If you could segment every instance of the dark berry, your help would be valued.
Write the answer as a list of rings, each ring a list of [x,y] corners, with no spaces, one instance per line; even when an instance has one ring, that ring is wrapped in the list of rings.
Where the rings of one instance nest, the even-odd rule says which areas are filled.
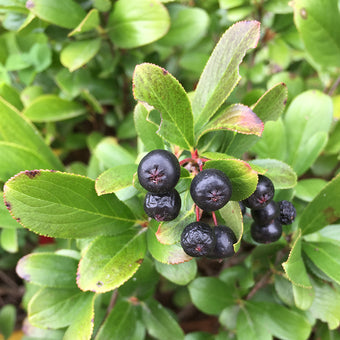
[[[251,210],[251,214],[254,220],[255,221],[260,224],[266,224],[268,223],[279,215],[279,210],[278,205],[274,201],[270,201],[264,208],[253,210]]]
[[[162,194],[148,192],[145,197],[144,204],[144,209],[146,213],[149,217],[153,218],[158,221],[169,221],[175,219],[178,215],[180,211],[181,207],[181,199],[179,193],[174,189],[166,193]]]
[[[190,191],[192,198],[199,208],[205,211],[215,211],[221,208],[229,201],[231,197],[232,191],[231,183],[229,179],[222,171],[215,169],[207,169],[198,173],[193,179],[191,184]]]
[[[177,159],[172,153],[165,150],[156,149],[148,153],[141,161],[138,167],[138,177],[139,181],[143,188],[151,192],[158,193],[164,193],[169,191],[175,187],[180,177],[180,167],[179,163]]]
[[[288,201],[284,200],[279,202],[278,201],[279,209],[280,213],[279,218],[280,223],[284,225],[288,225],[292,223],[294,220],[296,216],[296,210],[292,203]]]
[[[258,242],[259,243],[271,243],[276,241],[279,240],[282,234],[282,226],[278,220],[274,218],[270,223],[263,225],[259,224],[256,222],[252,223],[251,228],[251,235],[254,241]]]
[[[238,202],[241,210],[242,215],[244,216],[246,212],[246,207],[242,201],[240,201]]]
[[[206,256],[211,252],[215,245],[215,238],[214,233],[212,229],[209,225],[202,222],[193,222],[186,226],[183,231],[181,235],[181,245],[186,254],[190,256],[197,257]]]
[[[230,257],[235,254],[233,244],[237,242],[236,236],[235,235],[231,228],[221,225],[214,227],[213,229],[215,236],[216,242],[215,246],[212,251],[208,256],[210,258],[218,259],[228,257]]]
[[[258,178],[258,183],[256,189],[253,194],[243,201],[244,204],[251,209],[256,210],[254,209],[259,209],[264,207],[271,201],[274,196],[274,186],[271,180],[263,175],[259,175]]]

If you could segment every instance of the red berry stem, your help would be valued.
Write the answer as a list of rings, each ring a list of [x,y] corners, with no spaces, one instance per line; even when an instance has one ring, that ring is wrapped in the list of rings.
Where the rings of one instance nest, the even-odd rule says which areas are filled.
[[[196,216],[196,220],[197,222],[200,221],[200,215],[199,208],[196,204],[195,208]]]
[[[215,227],[216,226],[218,225],[216,215],[214,211],[212,211],[212,215]]]
[[[186,158],[182,160],[178,163],[181,165],[181,166],[194,160],[191,158]]]

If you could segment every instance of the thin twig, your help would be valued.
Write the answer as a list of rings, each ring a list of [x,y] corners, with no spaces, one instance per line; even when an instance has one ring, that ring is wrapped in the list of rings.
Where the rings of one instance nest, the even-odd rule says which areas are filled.
[[[250,300],[256,293],[257,291],[265,286],[269,283],[271,279],[272,273],[271,271],[268,271],[254,286],[247,296],[246,299],[246,300]]]
[[[335,81],[334,83],[328,91],[327,95],[328,94],[330,96],[332,96],[336,90],[337,88],[340,84],[340,75]]]

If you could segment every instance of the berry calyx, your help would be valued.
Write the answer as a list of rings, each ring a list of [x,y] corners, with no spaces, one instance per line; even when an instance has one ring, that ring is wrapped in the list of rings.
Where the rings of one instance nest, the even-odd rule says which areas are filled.
[[[216,241],[216,242],[215,246],[211,252],[208,256],[209,258],[216,259],[220,259],[233,256],[235,252],[234,253],[234,249],[233,244],[237,242],[236,236],[235,235],[231,228],[228,227],[223,225],[219,225],[213,228],[213,229]]]
[[[278,220],[274,219],[275,220],[270,221],[270,223],[263,225],[253,222],[251,226],[251,235],[254,241],[258,242],[259,243],[271,243],[276,241],[279,240],[282,234],[282,226]]]
[[[176,218],[180,212],[181,206],[181,199],[179,194],[174,188],[172,190],[166,193],[161,194],[148,192],[145,197],[144,202],[144,210],[149,217],[153,218],[158,221],[170,221]]]
[[[251,214],[255,222],[256,222],[260,224],[266,224],[268,223],[279,215],[279,210],[278,205],[274,201],[270,201],[264,208],[253,210],[251,210]]]
[[[231,183],[229,179],[222,171],[215,169],[207,169],[198,173],[194,178],[191,183],[190,192],[192,198],[198,207],[203,210],[208,212],[215,211],[222,208],[226,203],[230,200],[232,192],[232,188]]]
[[[211,252],[214,247],[216,242],[214,233],[212,229],[209,225],[202,222],[193,222],[185,227],[181,235],[181,245],[185,253],[193,257],[199,257],[206,256]]]
[[[280,223],[284,225],[288,225],[292,223],[294,220],[296,216],[296,210],[292,203],[288,201],[284,200],[279,202],[278,201],[279,211],[280,211],[279,218]]]
[[[258,183],[256,189],[253,194],[246,199],[242,201],[246,206],[253,210],[258,209],[264,208],[273,198],[274,196],[274,186],[271,180],[263,175],[259,175],[258,178]]]
[[[168,151],[159,149],[157,149],[150,152],[140,161],[137,172],[139,181],[142,187],[151,192],[158,193],[164,193],[174,188],[176,185],[180,177],[180,166],[178,161],[175,155]]]

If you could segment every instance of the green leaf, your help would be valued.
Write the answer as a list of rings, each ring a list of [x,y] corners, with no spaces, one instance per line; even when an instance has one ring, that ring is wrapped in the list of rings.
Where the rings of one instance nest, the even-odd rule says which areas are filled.
[[[328,183],[325,180],[317,178],[313,178],[311,179],[306,179],[300,180],[295,188],[295,196],[300,199],[307,202],[311,202],[319,193],[325,186]]]
[[[99,293],[110,291],[120,286],[130,278],[138,269],[143,261],[146,250],[146,242],[144,230],[141,232],[129,231],[113,237],[102,236],[95,239],[86,250],[79,264],[77,279],[77,283],[80,288],[85,291],[90,290]]]
[[[34,15],[43,20],[56,25],[66,28],[74,28],[81,22],[85,15],[85,12],[79,4],[72,0],[61,0],[57,3],[53,0],[29,0],[26,4],[26,8],[28,8]]]
[[[274,185],[275,189],[286,189],[295,187],[297,183],[297,176],[293,169],[290,166],[283,162],[275,159],[256,159],[251,161],[251,165],[256,165],[268,170],[266,171],[265,176],[271,179]]]
[[[14,106],[17,110],[22,110],[23,106],[20,96],[17,90],[14,88],[10,86],[5,83],[1,84],[0,85],[0,96],[10,104]]]
[[[179,242],[174,244],[168,245],[160,243],[157,238],[155,234],[157,230],[158,224],[156,221],[152,220],[149,226],[147,233],[147,237],[148,249],[152,256],[158,261],[162,263],[171,264],[177,264],[185,262],[191,260],[191,257],[185,253],[181,246]]]
[[[198,309],[207,314],[212,315],[218,315],[225,308],[233,304],[234,304],[234,297],[232,296],[233,292],[232,288],[224,282],[217,278],[213,277],[201,277],[196,279],[188,285],[190,295],[193,303]]]
[[[269,121],[265,124],[263,132],[261,137],[251,149],[253,151],[261,158],[270,158],[284,161],[286,157],[286,151],[287,147],[285,127],[281,118],[276,121]]]
[[[142,316],[143,322],[147,329],[149,334],[153,337],[157,339],[168,340],[184,340],[184,335],[183,331],[175,320],[167,310],[158,302],[154,300],[152,300],[142,304]]]
[[[236,253],[237,252],[240,246],[241,241],[243,233],[243,218],[240,207],[238,201],[229,201],[223,208],[218,211],[225,222],[225,225],[231,228],[234,232],[237,239],[237,241],[234,245],[234,249]]]
[[[214,50],[201,76],[196,89],[192,104],[195,121],[195,131],[200,130],[208,121],[228,97],[231,92],[240,80],[238,68],[245,54],[248,49],[256,47],[259,37],[259,29],[260,23],[256,21],[243,21],[235,24],[228,29],[221,38]]]
[[[17,265],[16,270],[17,274],[23,279],[29,282],[45,287],[68,288],[76,288],[76,276],[78,261],[71,257],[58,254],[48,253],[37,253],[27,255],[20,259]]]
[[[91,296],[82,309],[77,313],[76,317],[66,331],[64,335],[63,340],[73,340],[75,339],[90,340],[92,334],[94,323],[94,309],[95,295]]]
[[[151,151],[155,149],[164,149],[164,144],[161,137],[157,135],[158,125],[149,120],[148,119],[149,111],[142,103],[138,103],[135,107],[134,112],[134,121],[137,133],[139,137],[142,141],[147,151]]]
[[[261,136],[264,126],[262,122],[254,112],[248,107],[244,105],[240,104],[234,104],[221,112],[217,117],[212,119],[203,129],[203,130],[199,135],[197,140],[206,133],[211,131],[226,130],[234,131],[243,134],[252,134],[256,135]]]
[[[253,112],[257,115],[262,122],[266,123],[263,131],[261,139],[257,136],[247,136],[239,134],[236,135],[228,148],[228,152],[229,152],[236,156],[241,156],[244,152],[249,150],[251,146],[259,141],[263,143],[262,141],[266,140],[266,136],[271,129],[267,126],[272,126],[272,122],[270,122],[278,119],[282,113],[285,107],[287,99],[287,87],[283,82],[275,85],[263,94],[251,108]],[[275,148],[276,145],[279,150],[283,147],[285,152],[285,140],[272,133],[268,139],[268,143],[271,149]],[[270,155],[260,156],[265,158],[269,156],[274,158],[278,158],[275,153],[274,157]],[[283,131],[282,135],[284,135]]]
[[[135,330],[135,326],[137,321],[135,312],[133,307],[131,303],[124,300],[120,300],[114,307],[110,312],[103,324],[100,328],[94,340],[112,340],[131,339],[134,334]]]
[[[331,98],[319,91],[311,90],[302,93],[295,98],[290,105],[285,115],[284,121],[287,135],[287,158],[286,162],[291,165],[298,175],[302,174],[308,169],[318,156],[327,142],[327,134],[330,128],[332,121],[333,106]]]
[[[337,0],[329,0],[321,2],[317,0],[298,0],[294,2],[294,20],[308,54],[311,56],[314,62],[324,67],[340,67],[340,28],[338,24],[340,20],[340,14]]]
[[[33,152],[43,157],[49,163],[51,168],[62,170],[63,166],[59,159],[54,154],[50,148],[46,145],[35,127],[27,120],[12,106],[0,97],[0,140],[16,144],[28,148]]]
[[[171,26],[169,32],[157,43],[167,46],[193,46],[197,42],[205,35],[208,28],[209,22],[209,16],[203,9],[199,8],[189,7],[183,5],[177,4],[169,6],[169,10]]]
[[[256,340],[272,340],[272,336],[268,333],[267,329],[263,326],[263,322],[261,322],[261,314],[258,314],[251,309],[249,310],[245,308],[240,308],[237,318],[237,340],[250,340],[248,339]]]
[[[23,115],[32,121],[37,122],[53,122],[68,119],[79,116],[86,113],[86,108],[82,105],[78,103],[65,100],[55,95],[44,95],[37,98],[28,105],[23,112]]]
[[[135,162],[135,157],[123,147],[120,145],[116,139],[111,137],[107,137],[98,143],[94,150],[94,154],[97,158],[101,164],[101,165],[105,170],[115,166],[131,164]]]
[[[84,18],[76,28],[68,34],[69,37],[85,32],[89,31],[96,28],[100,25],[100,20],[99,13],[97,9],[91,9],[86,15]]]
[[[228,159],[224,160],[217,160],[207,161],[204,166],[204,169],[213,168],[223,171],[227,175],[230,180],[232,184],[232,193],[231,200],[235,201],[239,201],[244,199],[250,196],[255,190],[257,185],[258,177],[257,172],[252,169],[249,164],[241,160],[235,159]]]
[[[275,279],[274,284],[275,291],[280,299],[287,305],[290,307],[294,306],[295,302],[294,303],[293,287],[292,283],[288,280],[282,275],[275,275]]]
[[[311,331],[311,326],[306,317],[297,311],[291,310],[279,304],[259,302],[251,302],[247,301],[246,306],[247,310],[251,311],[255,318],[259,318],[257,322],[261,322],[263,327],[265,328],[274,336],[284,340],[307,340]]]
[[[192,260],[187,262],[176,264],[166,264],[156,261],[155,262],[155,266],[157,271],[163,276],[170,281],[175,283],[179,285],[186,285],[194,279],[196,275],[197,271],[197,264],[195,260]]]
[[[184,212],[182,210],[179,215],[175,220],[167,222],[161,222],[155,235],[160,243],[169,245],[174,244],[179,242],[182,232],[187,225],[195,220],[195,214],[193,209]]]
[[[84,40],[72,42],[63,49],[60,54],[60,60],[62,64],[72,72],[88,63],[98,52],[100,48],[101,43],[101,39],[90,39],[88,40]]]
[[[4,336],[4,339],[8,339],[11,335],[14,329],[16,318],[16,310],[15,306],[9,304],[0,309],[0,334]]]
[[[299,221],[299,225],[304,235],[316,232],[329,224],[336,222],[340,217],[340,175],[338,175],[331,180],[307,206],[303,211]]]
[[[184,89],[181,85],[169,72],[162,68],[152,64],[144,63],[136,66],[133,77],[133,91],[135,99],[147,103],[152,106],[160,112],[162,116],[162,120],[157,133],[166,140],[185,149],[191,150],[194,144],[193,129],[193,118],[189,99]]]
[[[30,323],[36,327],[56,329],[66,327],[72,324],[77,319],[77,315],[81,313],[84,308],[91,304],[94,294],[91,292],[84,293],[77,289],[70,289],[42,288],[31,299],[28,306],[28,318]]]
[[[24,146],[19,145],[8,142],[4,142],[0,141],[0,164],[2,165],[0,169],[0,180],[4,182],[19,172],[23,170],[33,170],[39,168],[49,168],[51,165],[43,156],[35,152]]]
[[[276,121],[280,116],[284,110],[287,100],[288,92],[287,87],[284,83],[280,83],[275,85],[264,93],[253,106],[252,109],[258,116],[263,122],[272,121]]]
[[[327,275],[336,282],[340,285],[340,246],[332,243],[324,242],[309,242],[311,243],[303,242],[303,250],[316,266]]]
[[[115,235],[123,232],[135,223],[132,213],[114,194],[98,197],[94,187],[94,181],[88,178],[66,173],[36,170],[21,172],[6,183],[4,191],[4,196],[11,214],[21,222],[24,226],[37,233],[48,236],[64,238],[78,238],[91,237],[99,235]]]
[[[299,228],[296,238],[289,255],[288,259],[282,265],[287,275],[289,280],[295,285],[305,288],[312,288],[301,254],[301,231]]]
[[[339,307],[340,303],[340,291],[339,286],[333,287],[321,281],[313,280],[312,282],[315,293],[315,297],[312,305],[309,310],[312,315],[316,318],[328,323],[328,327],[331,329],[335,329],[339,327],[340,321],[340,311]]]
[[[166,8],[162,4],[155,0],[131,0],[127,1],[117,1],[111,13],[107,27],[110,38],[115,45],[120,48],[132,48],[148,44],[159,39],[166,34],[170,25],[170,19]]]
[[[137,170],[138,166],[135,164],[127,164],[125,165],[119,165],[115,167],[111,168],[107,170],[98,177],[95,184],[96,191],[99,196],[105,194],[113,193],[118,191],[124,188],[131,186],[133,181],[133,176]]]
[[[315,294],[314,289],[306,288],[294,285],[292,285],[294,299],[296,307],[302,310],[308,310],[311,306],[314,300]]]
[[[19,247],[18,243],[18,239],[17,230],[15,229],[2,229],[1,231],[0,229],[1,234],[0,235],[0,243],[2,248],[8,252],[13,253],[19,252],[18,251]]]

